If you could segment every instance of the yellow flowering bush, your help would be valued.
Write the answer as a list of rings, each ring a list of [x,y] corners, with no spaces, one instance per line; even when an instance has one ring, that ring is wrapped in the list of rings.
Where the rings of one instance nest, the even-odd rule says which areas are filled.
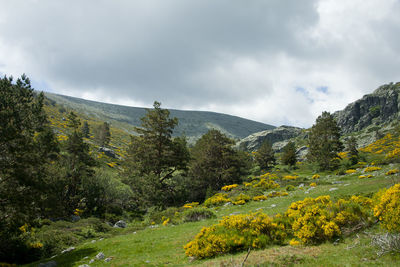
[[[393,175],[400,172],[399,171],[398,169],[392,169],[393,170],[389,170],[387,173],[386,171],[386,175]]]
[[[318,185],[314,182],[309,185],[312,187],[316,187]]]
[[[367,178],[367,176],[365,175],[361,175],[357,178],[362,179]]]
[[[228,199],[228,195],[224,193],[218,193],[213,196],[207,199],[204,203],[204,204],[206,207],[217,206],[223,205],[223,204],[228,202],[232,202],[232,201],[229,197]]]
[[[230,191],[234,188],[238,187],[238,184],[233,184],[231,185],[227,185],[222,187],[221,190],[226,191]]]
[[[281,187],[279,185],[279,184],[274,181],[270,179],[261,178],[259,181],[254,183],[253,186],[255,188],[262,188],[266,190],[269,189],[273,189]]]
[[[169,225],[167,224],[170,222],[170,218],[165,219],[162,223],[163,226]]]
[[[312,177],[312,179],[319,179],[320,177],[320,175],[318,174],[314,174]]]
[[[349,169],[344,172],[347,174],[352,174],[356,172],[357,171],[353,169]]]
[[[232,204],[237,205],[242,205],[251,200],[250,196],[248,196],[244,194],[241,194],[237,196],[232,203]]]
[[[349,152],[340,152],[338,153],[337,154],[340,159],[348,159],[348,156]]]
[[[268,197],[264,195],[258,195],[260,196],[255,196],[253,197],[253,201],[263,201],[268,199]]]
[[[251,213],[253,214],[236,215],[225,217],[216,225],[209,227],[205,227],[197,234],[193,240],[184,246],[185,252],[187,256],[192,256],[198,258],[206,258],[215,256],[221,254],[246,250],[250,247],[255,248],[264,248],[271,244],[282,244],[287,236],[286,234],[284,225],[273,220],[274,219],[263,213]]]
[[[369,222],[370,214],[370,208],[372,204],[372,200],[368,198],[355,196],[352,197],[348,200],[340,199],[335,203],[331,201],[330,196],[321,196],[316,198],[307,198],[302,201],[298,201],[291,204],[285,214],[289,219],[294,236],[300,239],[303,243],[310,244],[318,243],[327,240],[331,240],[336,237],[341,235],[343,230],[350,226],[354,225],[363,221]]]
[[[188,203],[184,204],[183,208],[187,209],[188,208],[193,208],[198,206],[199,204],[199,202],[190,202],[192,203]]]
[[[292,239],[291,241],[290,239],[289,245],[293,246],[297,246],[301,244],[298,240],[294,239]]]
[[[381,170],[381,168],[376,166],[370,166],[366,168],[365,167],[364,172],[371,172],[379,170]]]
[[[396,184],[388,189],[380,192],[376,196],[377,202],[373,209],[374,215],[376,217],[381,221],[381,226],[391,232],[400,232],[400,184]]]
[[[296,180],[298,177],[299,176],[293,175],[287,175],[283,177],[283,180]]]

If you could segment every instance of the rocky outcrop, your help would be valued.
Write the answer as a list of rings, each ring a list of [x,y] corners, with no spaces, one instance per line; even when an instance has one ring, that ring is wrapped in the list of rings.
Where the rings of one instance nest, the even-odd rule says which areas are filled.
[[[400,104],[400,83],[395,84],[391,83],[380,87],[371,94],[366,95],[362,98],[350,104],[343,110],[335,112],[334,116],[343,133],[347,134],[352,132],[359,131],[373,124],[378,126],[392,121],[399,118]]]
[[[255,133],[241,140],[237,143],[237,147],[242,150],[249,151],[256,151],[261,145],[264,141],[268,140],[273,146],[274,150],[279,150],[287,143],[289,139],[296,137],[302,133],[303,129],[301,128],[289,126],[280,126],[280,127],[270,130],[263,131]]]

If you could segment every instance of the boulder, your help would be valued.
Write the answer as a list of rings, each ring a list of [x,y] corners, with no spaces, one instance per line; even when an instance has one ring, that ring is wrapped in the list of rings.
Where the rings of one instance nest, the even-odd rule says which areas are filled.
[[[54,261],[50,261],[45,263],[41,263],[37,266],[40,267],[53,267],[57,266],[57,263]]]
[[[66,249],[61,252],[62,254],[75,250],[75,247],[70,247]]]
[[[95,257],[96,260],[100,260],[105,258],[105,256],[103,252],[99,252],[101,253],[98,253]]]
[[[269,141],[275,148],[273,149],[279,150],[283,148],[287,144],[289,139],[299,136],[302,133],[303,129],[301,128],[289,126],[281,126],[274,129],[255,133],[239,141],[236,145],[240,149],[248,151],[256,151],[261,145],[264,141]]]
[[[119,158],[119,157],[115,152],[115,151],[109,148],[105,147],[99,147],[99,148],[98,152],[102,152],[107,156],[113,158]]]
[[[121,220],[120,220],[116,222],[113,227],[118,228],[126,228],[127,225],[125,221]]]

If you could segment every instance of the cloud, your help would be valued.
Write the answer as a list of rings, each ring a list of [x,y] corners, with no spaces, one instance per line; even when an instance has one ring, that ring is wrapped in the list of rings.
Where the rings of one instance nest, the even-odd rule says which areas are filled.
[[[400,62],[400,57],[396,50],[399,46],[399,17],[400,5],[398,1],[356,0],[341,2],[330,0],[291,1],[287,0],[251,1],[212,0],[197,1],[175,0],[157,1],[153,0],[139,1],[97,1],[4,0],[0,12],[0,72],[17,76],[24,73],[53,92],[121,104],[150,106],[155,99],[161,101],[165,107],[174,108],[210,110],[232,114],[277,125],[286,124],[308,127],[323,110],[335,111],[382,84],[396,80]]]

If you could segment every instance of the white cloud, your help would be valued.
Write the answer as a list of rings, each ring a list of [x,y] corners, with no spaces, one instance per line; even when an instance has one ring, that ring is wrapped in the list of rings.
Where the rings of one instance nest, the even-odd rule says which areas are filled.
[[[209,110],[236,115],[276,125],[285,124],[308,127],[323,110],[333,111],[344,108],[346,104],[359,98],[384,83],[396,81],[400,64],[400,55],[397,51],[400,46],[400,3],[395,0],[357,0],[341,1],[327,0],[287,1],[277,0],[248,2],[224,0],[218,2],[209,0],[199,1],[168,0],[164,1],[58,1],[44,0],[40,1],[2,0],[0,12],[0,73],[17,76],[25,72],[40,84],[46,84],[55,92],[106,102],[150,107],[154,100],[162,101],[164,107]]]

